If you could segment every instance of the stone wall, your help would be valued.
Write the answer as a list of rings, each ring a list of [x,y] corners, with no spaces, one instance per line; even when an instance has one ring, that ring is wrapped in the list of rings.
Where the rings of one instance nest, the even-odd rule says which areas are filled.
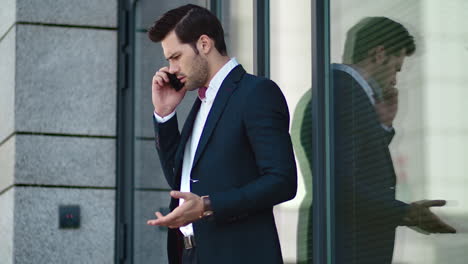
[[[116,137],[117,61],[117,0],[96,1],[92,0],[6,0],[1,3],[0,15],[0,213],[0,263],[114,263],[115,220]],[[81,206],[81,225],[79,229],[59,229],[58,207],[71,204]]]

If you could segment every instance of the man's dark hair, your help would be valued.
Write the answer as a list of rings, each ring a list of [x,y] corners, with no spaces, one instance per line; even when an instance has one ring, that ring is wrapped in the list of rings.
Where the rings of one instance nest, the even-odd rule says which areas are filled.
[[[206,35],[214,40],[215,46],[219,53],[223,55],[227,55],[226,45],[224,39],[224,32],[220,22],[215,15],[205,8],[192,4],[188,4],[171,10],[161,16],[148,31],[148,37],[154,42],[161,42],[173,29],[181,42],[182,43],[189,43],[197,54],[196,42],[201,35]]]
[[[344,59],[344,63],[357,63],[368,57],[370,50],[378,46],[383,46],[387,55],[399,55],[402,49],[406,48],[406,56],[410,56],[414,53],[416,48],[414,38],[403,25],[388,18],[384,17],[368,17],[363,19],[349,30],[347,34],[347,38],[345,46]]]

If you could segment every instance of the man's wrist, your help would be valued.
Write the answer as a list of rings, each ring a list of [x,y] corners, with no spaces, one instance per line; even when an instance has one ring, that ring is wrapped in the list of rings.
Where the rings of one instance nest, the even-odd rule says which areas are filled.
[[[175,111],[174,111],[168,115],[164,116],[160,116],[155,110],[154,113],[154,117],[155,117],[157,122],[159,123],[163,123],[167,121],[172,118],[175,114]]]
[[[418,226],[418,221],[420,213],[419,206],[415,203],[414,202],[410,204],[409,205],[406,209],[405,215],[404,216],[402,220],[404,226],[412,227],[413,226]]]
[[[171,114],[173,112],[163,112],[159,111],[159,112],[155,110],[154,113],[158,116],[162,118],[163,118]]]
[[[169,107],[155,107],[154,109],[154,113],[161,117],[165,117],[175,112],[175,108]]]

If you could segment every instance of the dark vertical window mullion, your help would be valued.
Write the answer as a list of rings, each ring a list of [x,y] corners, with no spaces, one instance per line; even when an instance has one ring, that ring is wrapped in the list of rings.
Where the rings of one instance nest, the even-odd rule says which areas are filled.
[[[313,137],[312,139],[313,149],[313,211],[313,263],[334,263],[334,201],[333,164],[332,142],[333,136],[333,122],[332,115],[333,95],[330,89],[329,78],[329,0],[314,0],[312,4],[312,94]]]
[[[133,185],[134,183],[133,174],[134,125],[134,100],[133,73],[134,65],[133,61],[134,55],[133,51],[134,47],[134,1],[130,0],[119,0],[118,43],[118,66],[117,119],[117,138],[116,147],[117,151],[116,160],[116,200],[115,263],[133,263]]]
[[[255,48],[255,55],[256,75],[261,76],[268,78],[270,77],[270,4],[269,0],[256,0],[254,8],[254,17],[256,18],[254,32],[255,35],[254,38],[256,40],[254,44]]]
[[[210,11],[215,14],[220,21],[222,21],[222,0],[210,0]]]
[[[324,73],[325,102],[327,103],[326,108],[326,135],[325,142],[327,143],[326,150],[327,164],[326,162],[327,174],[327,220],[329,225],[327,229],[328,243],[328,263],[335,264],[335,215],[335,188],[334,159],[335,155],[334,138],[334,94],[333,85],[331,84],[330,65],[330,0],[323,0],[323,5],[322,10],[324,14],[323,21],[323,28],[324,47],[323,51],[324,57],[323,67]]]

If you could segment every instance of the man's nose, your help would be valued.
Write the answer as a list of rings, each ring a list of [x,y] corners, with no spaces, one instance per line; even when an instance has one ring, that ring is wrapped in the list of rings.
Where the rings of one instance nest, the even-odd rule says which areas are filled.
[[[170,65],[169,70],[169,72],[175,74],[179,72],[180,68],[176,65]]]

